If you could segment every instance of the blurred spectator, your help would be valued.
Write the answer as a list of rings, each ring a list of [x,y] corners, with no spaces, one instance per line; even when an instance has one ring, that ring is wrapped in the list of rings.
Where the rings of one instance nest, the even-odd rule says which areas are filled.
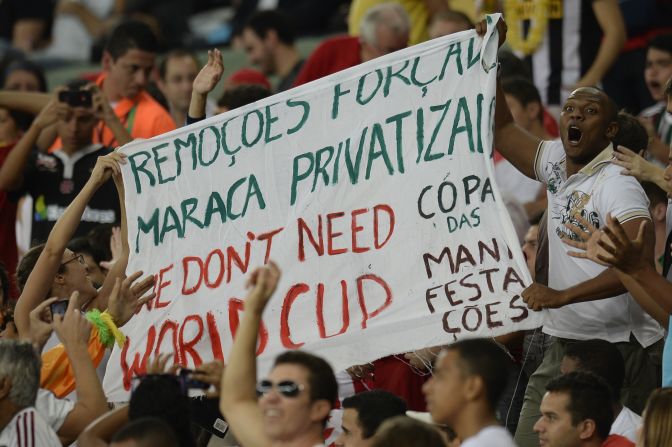
[[[158,68],[159,77],[157,85],[166,101],[173,120],[177,126],[181,126],[185,124],[193,87],[193,82],[200,69],[198,60],[193,53],[182,49],[178,49],[170,52],[163,58]]]
[[[31,236],[32,241],[45,241],[56,221],[87,181],[98,157],[109,153],[112,149],[92,142],[93,132],[100,120],[100,115],[94,113],[92,109],[84,107],[74,107],[54,99],[39,115],[8,157],[0,170],[0,189],[15,191],[29,194],[34,198],[33,220]],[[110,183],[104,186],[91,201],[76,234],[82,235],[100,223],[112,223],[119,220],[119,209],[115,187]],[[41,153],[34,147],[40,131],[55,121],[63,145],[60,149],[50,154]],[[68,87],[68,92],[80,92],[86,81],[74,81]],[[96,89],[92,94],[94,103],[106,103],[100,91]],[[116,118],[110,109],[105,115],[107,120]]]
[[[442,11],[432,16],[428,31],[429,40],[439,37],[448,35],[462,31],[473,29],[474,25],[469,17],[462,12],[456,11]]]
[[[373,438],[371,443],[371,447],[445,447],[444,439],[437,428],[431,425],[407,416],[397,416],[383,423],[379,430]]]
[[[644,72],[644,77],[648,90],[656,104],[642,111],[640,117],[648,132],[650,139],[649,151],[652,157],[663,165],[667,163],[669,148],[672,141],[672,116],[666,112],[666,103],[665,86],[672,77],[672,33],[657,36],[650,41],[646,56],[646,66]]]
[[[0,43],[4,41],[25,53],[29,53],[43,45],[49,35],[53,14],[52,0],[2,0],[0,4]]]
[[[368,10],[361,21],[360,30],[360,37],[340,36],[328,39],[318,46],[306,61],[295,81],[293,86],[298,86],[373,59],[380,56],[405,48],[408,44],[410,28],[410,23],[408,15],[403,7],[396,3],[384,3]]]
[[[371,444],[371,439],[376,433],[380,425],[385,421],[396,416],[404,416],[406,412],[406,403],[400,398],[391,393],[380,390],[374,390],[356,394],[343,400],[342,432],[334,444],[340,447],[364,447]]]
[[[264,74],[256,70],[247,68],[243,68],[231,74],[224,82],[224,90],[240,85],[258,85],[265,88],[270,91],[271,89],[271,84]]]
[[[123,0],[123,16],[131,18],[142,22],[149,26],[158,38],[160,47],[163,51],[181,47],[188,34],[188,25],[187,21],[192,12],[192,2],[181,0]]]
[[[249,18],[242,32],[241,38],[249,62],[257,67],[267,76],[278,76],[277,92],[290,89],[304,62],[295,46],[295,27],[290,17],[280,11],[269,10],[257,12]]]
[[[8,272],[4,264],[0,262],[0,309],[4,309],[10,298],[9,296],[10,286],[9,277]],[[2,325],[6,324],[6,321],[3,320]],[[4,328],[1,329],[4,330]]]
[[[104,254],[92,247],[87,237],[79,237],[72,239],[68,245],[68,248],[79,255],[83,256],[84,262],[87,268],[87,273],[93,285],[96,289],[100,288],[104,282],[107,272],[100,265],[100,263],[106,260]]]
[[[554,3],[554,8],[541,3],[506,2],[504,11],[508,26],[507,41],[511,47],[522,55],[529,56],[534,82],[540,93],[543,104],[551,109],[554,116],[559,116],[560,107],[571,91],[581,86],[595,86],[599,84],[616,59],[626,39],[625,26],[617,0],[604,0],[594,1],[579,0]]]
[[[259,85],[241,85],[225,90],[217,103],[217,113],[223,113],[265,98],[271,96],[271,92],[267,89]]]
[[[17,204],[15,198],[9,196],[5,191],[0,191],[0,263],[12,279],[11,282],[5,277],[2,282],[3,290],[3,300],[0,300],[0,304],[9,299],[15,299],[17,290],[13,280],[14,274],[18,260],[18,255],[15,226],[17,211]],[[15,116],[6,109],[0,108],[0,169],[13,148],[20,137],[21,133]]]
[[[626,25],[627,39],[623,48],[618,58],[603,80],[603,87],[607,94],[622,108],[636,115],[655,102],[647,90],[641,71],[645,65],[648,43],[655,35],[672,32],[672,2],[656,0],[619,0],[619,5]]]
[[[0,382],[2,386],[0,392],[0,420],[2,424],[0,428],[0,445],[11,447],[27,445],[31,446],[58,447],[62,445],[55,432],[47,423],[43,417],[34,407],[39,386],[40,364],[40,358],[30,342],[1,339],[0,344]]]
[[[46,78],[44,72],[38,65],[33,62],[25,60],[11,62],[4,71],[2,81],[2,85],[4,89],[10,90],[34,92],[47,92],[48,90]]]
[[[620,396],[625,377],[625,361],[616,346],[604,340],[594,339],[576,342],[578,343],[568,346],[561,363],[561,373],[566,374],[576,371],[583,371],[593,373],[606,381],[612,393],[612,401],[615,419],[611,427],[610,434],[617,434],[636,442],[636,432],[641,424],[641,417],[620,403]]]
[[[179,447],[179,442],[173,430],[167,423],[160,419],[153,417],[144,417],[130,422],[120,429],[113,437],[110,447]]]
[[[669,417],[672,412],[672,388],[660,388],[653,391],[648,400],[643,415],[643,424],[638,445],[644,447],[660,447],[672,445],[672,418]]]
[[[439,14],[445,13],[450,10],[447,0],[400,0],[395,3],[400,4],[406,11],[410,19],[411,26],[408,44],[412,45],[426,41],[428,38],[428,26],[431,20]],[[362,35],[361,26],[364,17],[371,8],[384,3],[389,0],[353,0],[348,19],[349,34],[356,37]]]
[[[514,119],[515,123],[527,131],[543,140],[550,140],[554,138],[549,135],[543,125],[544,110],[539,93],[533,83],[523,78],[508,78],[501,82],[504,93],[504,97]],[[502,192],[514,198],[524,206],[528,219],[542,213],[547,204],[545,189],[541,183],[526,176],[516,169],[511,163],[504,159],[500,159],[495,166],[495,175]]]
[[[37,59],[45,63],[56,61],[68,61],[85,62],[91,60],[91,54],[94,43],[101,38],[117,23],[124,4],[124,0],[58,0],[56,6],[53,26],[50,43],[46,48],[35,55]]]

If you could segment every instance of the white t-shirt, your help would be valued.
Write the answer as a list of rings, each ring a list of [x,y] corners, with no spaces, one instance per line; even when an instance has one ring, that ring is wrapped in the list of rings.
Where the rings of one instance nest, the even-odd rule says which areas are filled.
[[[38,391],[35,406],[36,409],[56,433],[61,428],[68,414],[73,410],[75,403],[72,401],[65,399],[59,399],[54,394],[47,390],[40,388]]]
[[[483,429],[473,436],[463,441],[460,447],[517,447],[511,435],[504,427],[498,426],[491,426]]]
[[[0,433],[0,446],[13,447],[60,447],[61,443],[58,437],[54,431],[33,407],[27,407],[16,414]]]
[[[622,436],[635,443],[637,442],[637,430],[642,424],[642,418],[637,414],[628,408],[624,406],[612,425],[610,433]]]
[[[543,185],[538,181],[530,178],[519,171],[506,159],[502,159],[495,164],[495,178],[500,190],[502,194],[507,194],[513,197],[522,204],[534,201],[538,196]]]
[[[560,291],[594,278],[607,268],[589,260],[572,257],[566,254],[573,249],[562,242],[558,234],[575,237],[563,224],[570,222],[580,227],[582,225],[572,216],[579,214],[598,228],[603,228],[608,212],[622,223],[637,218],[650,219],[648,208],[649,202],[641,186],[633,177],[621,175],[622,168],[612,163],[613,151],[611,144],[590,163],[569,178],[566,177],[566,155],[561,141],[545,141],[540,144],[535,161],[535,172],[538,179],[546,185],[548,199],[549,287]],[[549,335],[577,340],[600,339],[614,343],[629,341],[631,332],[644,348],[663,338],[663,330],[658,323],[645,312],[628,293],[606,299],[577,303],[550,310],[543,329]]]

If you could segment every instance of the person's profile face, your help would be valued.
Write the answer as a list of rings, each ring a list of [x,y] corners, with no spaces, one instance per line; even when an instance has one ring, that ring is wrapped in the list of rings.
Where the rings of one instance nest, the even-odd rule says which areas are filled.
[[[271,50],[270,49],[266,39],[259,36],[250,28],[245,28],[242,33],[241,37],[244,49],[247,55],[249,63],[257,67],[266,75],[275,73],[274,64]]]
[[[566,393],[556,392],[558,393],[546,392],[541,403],[540,410],[542,415],[538,421],[534,424],[534,431],[539,435],[539,445],[542,447],[567,447],[581,445],[581,440],[578,426],[573,426],[571,414],[569,411],[569,397]]]
[[[369,447],[371,444],[371,439],[364,439],[362,428],[359,421],[359,414],[357,410],[352,408],[347,408],[343,410],[342,425],[342,431],[335,443],[337,447]]]
[[[465,374],[460,367],[460,357],[457,351],[451,350],[445,350],[437,358],[434,368],[432,378],[424,384],[422,389],[427,403],[427,408],[431,415],[434,422],[453,426],[466,401],[463,395],[465,378]]]

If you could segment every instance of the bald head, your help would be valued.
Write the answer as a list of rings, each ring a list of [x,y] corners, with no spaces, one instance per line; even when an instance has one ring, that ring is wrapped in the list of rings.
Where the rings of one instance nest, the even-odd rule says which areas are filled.
[[[614,122],[618,120],[618,107],[611,97],[610,97],[601,89],[594,87],[580,87],[572,92],[567,99],[580,98],[589,99],[598,103],[604,108],[606,119],[607,117],[608,122]]]

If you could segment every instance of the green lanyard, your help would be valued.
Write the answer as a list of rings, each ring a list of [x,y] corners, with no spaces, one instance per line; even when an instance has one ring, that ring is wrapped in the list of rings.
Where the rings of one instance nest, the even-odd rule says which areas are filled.
[[[132,130],[134,122],[135,115],[137,107],[137,104],[134,104],[127,116],[127,120],[126,121],[127,123],[126,128],[130,135],[132,132]]]

